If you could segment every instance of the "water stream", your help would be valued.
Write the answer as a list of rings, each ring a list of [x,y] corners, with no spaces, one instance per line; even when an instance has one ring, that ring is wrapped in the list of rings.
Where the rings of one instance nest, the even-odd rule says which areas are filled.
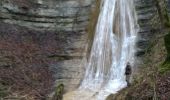
[[[125,73],[125,69],[128,62],[133,66],[134,64],[135,58],[134,53],[135,55],[135,46],[137,35],[138,26],[135,15],[134,6],[133,0],[102,0],[101,5],[100,12],[96,28],[94,39],[91,50],[90,56],[85,65],[86,71],[85,76],[79,88],[75,91],[68,93],[64,96],[64,100],[105,100],[105,99],[109,94],[113,93],[113,94],[125,87],[127,86],[126,78]]]

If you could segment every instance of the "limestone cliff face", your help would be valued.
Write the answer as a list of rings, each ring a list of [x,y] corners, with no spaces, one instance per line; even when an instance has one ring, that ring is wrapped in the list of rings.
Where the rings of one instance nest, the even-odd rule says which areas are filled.
[[[64,83],[66,91],[76,88],[79,84],[83,76],[84,68],[80,65],[83,54],[85,43],[87,38],[87,34],[86,29],[89,22],[90,13],[95,0],[0,0],[0,30],[1,40],[4,39],[4,35],[7,38],[14,38],[11,43],[15,44],[15,40],[19,41],[23,43],[30,41],[37,45],[41,48],[41,53],[38,52],[36,57],[44,58],[48,60],[47,64],[52,72],[56,82],[56,84]],[[155,0],[134,0],[136,5],[137,15],[140,26],[140,30],[138,36],[139,36],[137,44],[138,49],[137,56],[142,56],[145,52],[148,47],[150,41],[160,28],[160,20],[157,9],[155,5]],[[0,60],[0,65],[5,66],[2,64]],[[5,55],[9,55],[8,53]]]
[[[80,31],[84,30],[86,26],[89,19],[89,14],[92,0],[1,0],[0,3],[0,17],[1,21],[8,23],[15,24],[28,27],[31,28],[43,30],[57,30],[72,31],[72,30],[76,31]]]
[[[138,33],[138,37],[137,46],[138,49],[137,56],[142,56],[151,45],[151,42],[155,40],[156,38],[154,37],[161,35],[163,28],[164,30],[164,26],[163,24],[165,20],[164,19],[166,18],[164,18],[167,12],[165,12],[165,8],[168,12],[170,8],[168,5],[169,5],[168,0],[135,0],[137,16],[140,29]],[[159,5],[160,7],[160,8],[158,7]],[[167,16],[168,18],[168,15]]]
[[[160,25],[160,18],[158,14],[158,11],[156,7],[155,2],[154,0],[135,0],[136,7],[136,11],[138,20],[138,25],[139,23],[140,29],[138,35],[138,40],[137,44],[138,50],[137,56],[142,56],[145,52],[149,45],[149,43],[153,38],[158,31],[159,31]]]
[[[15,45],[16,40],[20,40],[19,44],[35,44],[42,49],[35,54],[35,58],[45,59],[48,60],[47,64],[52,72],[55,79],[55,83],[58,84],[63,83],[65,86],[65,91],[71,90],[75,88],[79,85],[81,78],[82,80],[84,70],[82,66],[80,66],[82,57],[84,50],[85,43],[87,38],[87,34],[86,29],[89,21],[89,17],[91,10],[93,0],[0,0],[0,30],[1,40],[5,40],[3,36],[12,41],[10,45]],[[5,61],[5,65],[0,59],[0,65],[4,66],[9,65],[9,63]],[[5,57],[11,55],[8,53],[6,53],[5,56],[0,55],[2,59],[6,59]],[[7,50],[11,51],[8,46]],[[32,50],[28,46],[28,50]],[[3,41],[0,41],[1,45]],[[16,61],[11,61],[14,62]]]

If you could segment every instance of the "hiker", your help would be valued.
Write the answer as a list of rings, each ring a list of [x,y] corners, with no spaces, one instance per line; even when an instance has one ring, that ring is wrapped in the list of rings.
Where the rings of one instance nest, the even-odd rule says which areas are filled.
[[[128,62],[126,66],[125,72],[126,78],[127,86],[130,86],[130,79],[132,72],[131,66],[129,62]]]

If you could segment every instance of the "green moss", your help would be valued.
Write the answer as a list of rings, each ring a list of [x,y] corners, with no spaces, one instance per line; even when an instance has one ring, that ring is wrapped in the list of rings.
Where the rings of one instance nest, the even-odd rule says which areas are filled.
[[[54,96],[53,96],[52,100],[62,100],[63,98],[64,89],[64,85],[62,84],[60,84],[56,87]]]
[[[159,72],[163,74],[169,71],[170,71],[170,62],[165,62],[167,63],[163,64],[159,70]]]
[[[168,11],[166,9],[165,12],[164,16],[165,22],[164,23],[165,27],[170,28],[170,19],[168,13]]]
[[[170,33],[168,34],[164,37],[165,46],[168,54],[168,60],[170,60],[169,58],[170,56]]]
[[[164,25],[166,27],[170,27],[170,22],[165,22]]]
[[[0,99],[1,99],[7,96],[8,94],[7,87],[1,84],[0,85]]]
[[[64,85],[63,84],[59,84],[57,87],[55,93],[56,91],[56,95],[58,95],[58,96],[62,94],[64,90]]]
[[[167,52],[167,57],[165,61],[161,66],[159,70],[160,70],[161,73],[165,73],[169,71],[170,71],[170,19],[167,8],[163,9],[165,10],[163,14],[164,20],[164,25],[167,30],[169,30],[169,33],[164,37],[164,41]]]
[[[167,57],[165,61],[161,66],[159,70],[162,74],[163,73],[170,71],[170,33],[168,34],[164,37],[165,46],[167,51]]]
[[[170,21],[167,10],[166,9],[166,13],[165,11],[164,18],[167,19],[165,20],[169,22]]]

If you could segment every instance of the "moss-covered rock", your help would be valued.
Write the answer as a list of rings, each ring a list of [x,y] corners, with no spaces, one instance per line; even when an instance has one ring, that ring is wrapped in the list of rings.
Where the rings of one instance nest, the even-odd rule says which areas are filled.
[[[55,92],[52,98],[52,99],[49,100],[62,100],[63,98],[64,89],[64,85],[63,84],[59,84],[56,88],[54,92]]]
[[[0,99],[2,99],[8,95],[7,87],[3,85],[0,83]]]
[[[163,73],[170,71],[170,33],[168,34],[164,37],[165,46],[167,51],[167,57],[165,61],[160,68],[160,72]]]

